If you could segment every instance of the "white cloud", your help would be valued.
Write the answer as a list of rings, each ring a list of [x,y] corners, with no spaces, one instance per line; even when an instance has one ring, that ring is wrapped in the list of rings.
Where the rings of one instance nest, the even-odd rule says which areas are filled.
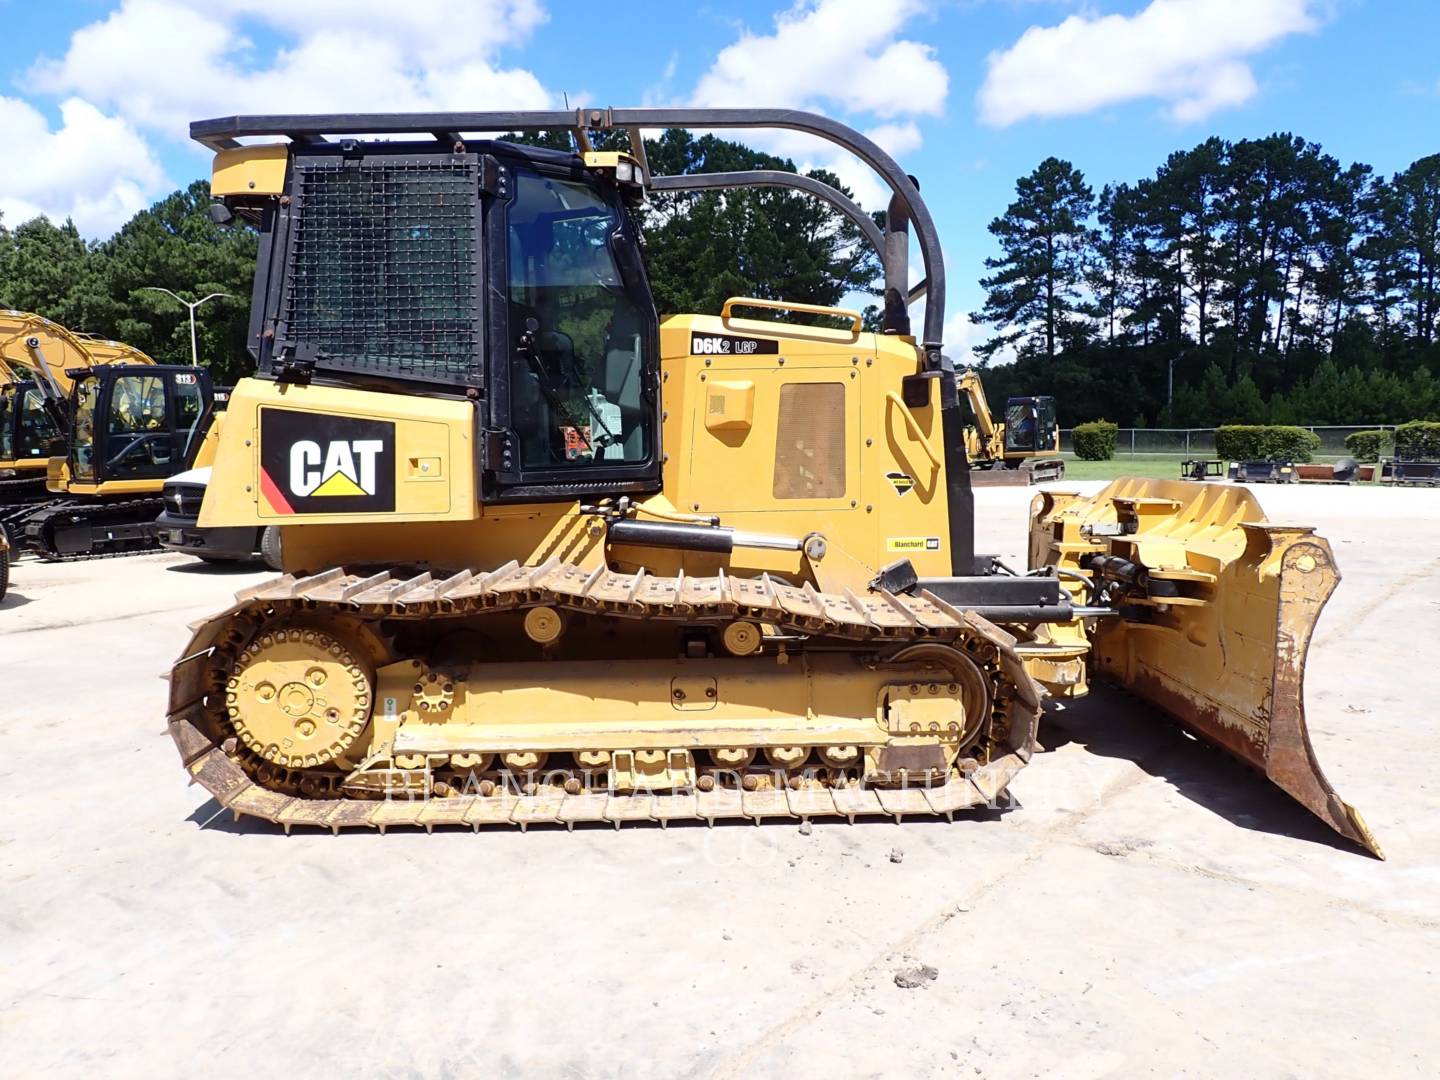
[[[47,118],[28,102],[0,96],[0,145],[5,145],[8,164],[0,177],[0,210],[11,227],[42,214],[58,222],[71,218],[86,237],[104,237],[172,186],[147,144],[126,120],[106,115],[82,99],[69,98],[60,105],[60,126],[53,130]]]
[[[989,55],[987,76],[977,96],[981,119],[992,126],[1006,126],[1028,118],[1074,115],[1131,100],[1153,97],[1167,103],[1170,116],[1179,122],[1192,122],[1246,101],[1259,90],[1253,72],[1242,58],[1263,50],[1286,36],[1315,30],[1322,20],[1321,0],[1154,0],[1135,15],[1072,15],[1054,27],[1031,26],[1010,48]]]
[[[883,118],[941,112],[947,91],[949,77],[930,46],[912,40],[893,40],[905,24],[925,9],[920,0],[799,0],[775,18],[775,32],[763,36],[743,30],[738,40],[721,51],[697,85],[694,95],[696,105],[806,108],[823,102],[850,112],[870,113]]]
[[[737,40],[719,52],[710,68],[699,78],[689,103],[707,107],[775,107],[874,117],[884,121],[867,133],[894,157],[918,150],[923,140],[914,117],[942,115],[948,90],[948,73],[928,44],[899,37],[907,25],[932,6],[922,0],[798,0],[775,17],[773,33],[758,34],[742,29]],[[869,167],[805,134],[778,131],[739,136],[769,151],[792,158],[802,170],[824,168],[834,172],[866,208],[884,207],[889,194]]]
[[[0,172],[0,206],[12,221],[42,212],[57,219],[71,214],[86,235],[103,236],[169,186],[146,137],[184,144],[190,120],[239,113],[551,107],[556,99],[528,69],[500,65],[499,52],[522,41],[547,18],[539,0],[259,0],[123,0],[108,15],[73,32],[61,55],[37,59],[24,79],[27,90],[64,98],[62,127],[52,133],[42,114],[23,101],[4,100],[0,128],[10,165]]]
[[[984,342],[990,336],[987,328],[972,322],[968,313],[962,312],[951,313],[945,320],[944,335],[944,350],[958,370],[975,365],[978,361],[973,352],[974,347]]]
[[[75,94],[171,138],[184,138],[189,121],[207,116],[240,113],[476,108],[544,108],[552,98],[530,71],[494,65],[500,49],[521,42],[546,17],[536,0],[472,0],[463,4],[416,0],[397,3],[378,0],[212,0],[125,0],[108,17],[74,32],[62,57],[39,60],[31,70],[29,84],[44,92]],[[281,43],[265,55],[254,43],[260,36]]]
[[[893,157],[898,158],[919,149],[923,143],[923,138],[917,124],[913,122],[883,124],[864,132],[867,136]]]

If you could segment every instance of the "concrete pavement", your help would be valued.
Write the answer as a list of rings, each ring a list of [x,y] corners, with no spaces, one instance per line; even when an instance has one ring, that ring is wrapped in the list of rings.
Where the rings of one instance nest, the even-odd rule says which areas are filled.
[[[1012,786],[1019,807],[956,821],[749,826],[413,833],[293,834],[221,814],[201,789],[188,787],[164,728],[164,670],[187,638],[186,623],[226,604],[232,591],[270,576],[164,555],[53,566],[22,560],[0,611],[0,781],[6,794],[0,841],[0,1074],[461,1076],[960,1075],[1435,1075],[1440,1055],[1429,1029],[1440,962],[1440,790],[1435,781],[1440,631],[1440,491],[1259,488],[1272,517],[1316,523],[1332,541],[1344,579],[1322,620],[1311,654],[1306,704],[1318,756],[1339,792],[1362,810],[1390,859],[1382,864],[1350,847],[1260,779],[1119,695],[1101,692],[1042,722],[1044,749]],[[978,491],[982,546],[1023,563],[1026,490]],[[909,989],[894,979],[925,964],[936,972]]]

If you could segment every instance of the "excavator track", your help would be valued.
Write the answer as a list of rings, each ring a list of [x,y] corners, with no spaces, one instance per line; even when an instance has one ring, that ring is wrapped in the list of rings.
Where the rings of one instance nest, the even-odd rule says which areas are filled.
[[[16,505],[33,504],[44,501],[48,496],[45,473],[41,472],[37,475],[17,476],[0,478],[0,506],[8,507]]]
[[[469,569],[443,577],[402,567],[362,573],[337,568],[305,578],[287,575],[240,593],[234,606],[193,626],[193,638],[170,672],[169,730],[187,772],[227,810],[282,825],[371,828],[551,824],[740,820],[930,816],[995,805],[1034,749],[1041,695],[1004,630],[929,595],[827,594],[767,577],[654,577],[551,561],[532,567],[512,563],[490,572]],[[561,727],[575,745],[526,771],[513,764],[527,755],[478,752],[405,761],[398,735],[379,752],[382,718],[395,731],[396,700],[362,677],[364,643],[386,642],[391,667],[414,664],[416,675],[402,675],[415,729],[434,716],[455,717],[465,675],[429,673],[397,643],[416,633],[441,641],[452,626],[482,641],[486,625],[522,618],[535,641],[547,640],[564,619],[579,622],[615,645],[615,658],[594,658],[617,671],[643,634],[714,635],[738,643],[788,688],[819,681],[825,670],[860,672],[898,701],[893,717],[954,715],[950,760],[918,770],[914,754],[934,754],[937,723],[900,725],[905,734],[877,736],[886,747],[907,743],[890,762],[902,767],[879,776],[838,760],[856,747],[825,747],[808,711],[791,730],[762,730],[747,751],[769,764],[751,769],[745,749],[708,751],[693,726],[661,749],[607,752],[599,769],[581,717]],[[245,700],[285,704],[290,693],[311,700],[304,680],[276,689],[255,676],[270,659],[300,656],[316,688],[324,681],[321,666],[337,673],[320,705],[342,738],[329,749],[304,741],[315,724],[296,719],[297,745],[289,754],[264,733],[264,708],[245,709]],[[689,764],[685,783],[616,786],[620,760],[647,754]],[[575,666],[560,660],[532,678],[562,680]],[[344,755],[359,755],[367,736],[372,748],[359,764]],[[694,651],[679,666],[707,663]],[[766,645],[746,635],[763,626]],[[260,698],[246,698],[258,680]]]
[[[61,501],[31,512],[17,523],[23,533],[22,544],[45,561],[60,562],[125,556],[159,550],[160,544],[152,524],[163,508],[163,500],[158,496],[117,501]]]
[[[1026,460],[1020,467],[1027,475],[1027,484],[1038,484],[1063,480],[1065,473],[1065,464],[1063,458],[1055,457],[1039,457]]]
[[[0,526],[9,538],[14,554],[18,556],[23,540],[24,520],[58,501],[46,488],[44,476],[36,477],[0,479]]]

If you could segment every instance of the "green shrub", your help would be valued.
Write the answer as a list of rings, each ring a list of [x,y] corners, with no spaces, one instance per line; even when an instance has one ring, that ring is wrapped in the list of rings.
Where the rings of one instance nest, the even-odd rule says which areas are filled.
[[[1391,432],[1384,430],[1367,430],[1354,432],[1346,436],[1344,441],[1347,452],[1359,462],[1377,462],[1381,454],[1386,452],[1391,444]]]
[[[1229,460],[1264,460],[1294,462],[1309,462],[1320,445],[1319,436],[1303,428],[1283,425],[1227,425],[1216,428],[1215,437],[1217,456]]]
[[[1117,424],[1103,420],[1076,425],[1072,431],[1073,448],[1076,455],[1083,460],[1108,460],[1114,457],[1119,429]]]
[[[1397,427],[1395,434],[1395,456],[1405,459],[1440,459],[1440,422],[1432,421],[1412,421]]]

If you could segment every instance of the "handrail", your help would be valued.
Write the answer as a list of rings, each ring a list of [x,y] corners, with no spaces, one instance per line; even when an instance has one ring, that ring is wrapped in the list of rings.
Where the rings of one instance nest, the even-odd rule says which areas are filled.
[[[933,467],[938,470],[943,468],[942,461],[930,444],[914,415],[897,392],[889,391],[886,396],[887,401],[897,407],[906,424],[908,431],[920,444]]]
[[[772,170],[757,169],[731,172],[680,174],[652,177],[649,186],[654,191],[695,191],[764,186],[793,188],[823,199],[847,216],[871,244],[883,261],[885,257],[884,234],[864,210],[842,192],[832,186],[803,174]]]
[[[849,319],[852,323],[852,333],[859,334],[863,327],[863,317],[861,313],[848,309],[789,301],[749,297],[730,297],[725,301],[720,314],[722,322],[729,323],[732,318],[731,311],[733,307],[742,306],[828,316]]]

